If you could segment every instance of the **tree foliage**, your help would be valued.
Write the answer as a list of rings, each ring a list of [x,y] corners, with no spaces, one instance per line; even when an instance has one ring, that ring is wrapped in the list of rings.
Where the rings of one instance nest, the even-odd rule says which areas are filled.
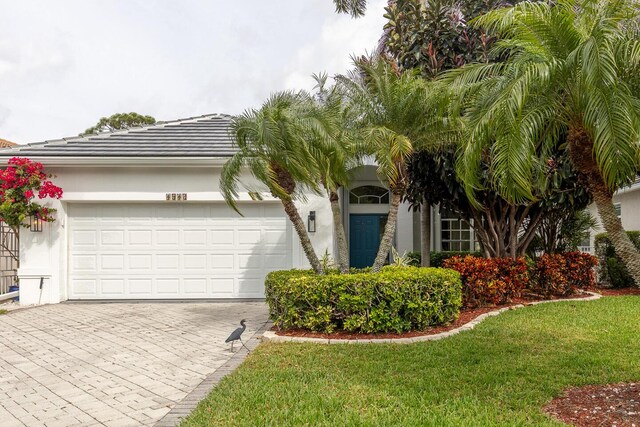
[[[427,82],[412,71],[403,72],[396,67],[394,62],[383,56],[370,58],[361,58],[356,61],[356,69],[348,78],[342,77],[340,81],[356,113],[358,131],[364,143],[365,153],[376,159],[378,178],[387,184],[391,194],[389,215],[373,267],[373,271],[378,271],[386,260],[390,252],[396,225],[398,207],[410,183],[407,171],[407,161],[413,153],[415,145],[430,145],[430,133],[441,129],[436,124],[440,119],[434,107],[437,103],[428,101],[436,97]]]
[[[128,129],[135,127],[147,125],[152,125],[156,123],[156,119],[151,116],[138,114],[134,112],[128,113],[117,113],[107,117],[103,117],[93,126],[85,130],[81,135],[91,134]]]
[[[386,18],[384,44],[385,51],[392,55],[403,69],[419,69],[426,78],[434,78],[445,70],[459,67],[467,63],[488,62],[492,57],[490,49],[495,39],[482,28],[470,27],[467,22],[485,12],[506,3],[498,0],[474,0],[462,2],[451,0],[397,0],[388,4],[385,15]]]
[[[313,269],[318,273],[323,273],[322,266],[309,238],[306,227],[294,202],[304,200],[306,190],[320,194],[321,187],[317,180],[317,169],[313,167],[314,163],[308,136],[330,132],[331,123],[310,98],[308,93],[286,91],[272,94],[259,109],[250,109],[232,119],[232,131],[238,150],[224,165],[220,181],[221,191],[226,201],[231,207],[240,212],[237,202],[241,185],[248,189],[252,197],[259,199],[264,188],[282,202],[285,212],[291,221],[300,240],[304,251]],[[258,181],[258,187],[243,181],[246,170]]]
[[[474,24],[494,32],[500,39],[493,50],[505,59],[495,64],[473,64],[448,72],[441,82],[448,84],[468,125],[457,170],[470,198],[478,201],[477,193],[488,184],[482,179],[487,153],[491,152],[489,185],[514,204],[524,204],[541,198],[546,160],[555,149],[568,156],[582,183],[592,194],[604,226],[636,281],[640,285],[640,256],[627,236],[613,206],[612,197],[617,189],[634,181],[640,164],[640,98],[637,91],[637,76],[640,64],[640,42],[637,29],[640,11],[635,0],[560,0],[553,2],[523,2],[511,7],[491,11],[476,20]]]

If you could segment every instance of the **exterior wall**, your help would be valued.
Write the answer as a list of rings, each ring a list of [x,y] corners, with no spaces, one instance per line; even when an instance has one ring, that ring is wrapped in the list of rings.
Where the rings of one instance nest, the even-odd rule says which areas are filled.
[[[67,255],[68,227],[67,207],[71,203],[94,202],[164,202],[166,193],[188,193],[188,202],[170,202],[183,203],[224,202],[219,190],[220,167],[69,167],[47,168],[56,177],[52,180],[64,190],[63,200],[50,201],[48,205],[58,210],[55,222],[43,224],[43,232],[35,233],[23,228],[20,241],[21,266],[18,272],[21,284],[20,297],[22,305],[56,303],[67,299]],[[305,203],[298,203],[300,214],[305,222],[310,211],[316,211],[316,233],[309,233],[317,253],[322,254],[328,248],[333,248],[333,232],[331,210],[327,200],[310,194]],[[300,268],[308,267],[308,263],[296,236],[292,256],[292,266]],[[247,176],[243,183],[253,189],[259,187],[251,177]],[[280,203],[269,196],[257,203]],[[249,195],[245,192],[240,195],[240,200],[251,201]],[[40,279],[44,278],[41,292]]]
[[[614,203],[620,203],[621,209],[621,219],[624,229],[628,231],[640,230],[640,185],[636,183],[633,187],[619,191],[614,197]],[[590,240],[590,252],[594,253],[594,241],[597,234],[605,232],[602,226],[598,212],[595,204],[591,204],[588,209],[592,216],[597,219],[598,225],[596,229],[592,230]]]
[[[396,248],[401,255],[405,252],[410,252],[414,250],[414,214],[408,203],[403,203],[399,206],[395,240],[394,244]],[[387,214],[389,208],[388,204],[380,205],[353,205],[348,203],[349,192],[345,190],[342,194],[343,220],[345,225],[345,232],[349,237],[349,214],[361,214],[376,213]],[[362,186],[373,186],[386,187],[386,185],[380,182],[376,172],[377,166],[373,165],[365,165],[354,170],[354,179],[347,190]]]

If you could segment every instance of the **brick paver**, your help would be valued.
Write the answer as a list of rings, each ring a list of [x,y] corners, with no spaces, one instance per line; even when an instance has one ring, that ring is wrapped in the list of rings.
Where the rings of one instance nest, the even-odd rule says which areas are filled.
[[[20,426],[129,426],[152,425],[162,418],[212,373],[227,363],[232,355],[224,340],[243,318],[247,319],[247,338],[268,322],[266,304],[257,302],[235,303],[156,303],[62,304],[37,307],[0,316],[0,418],[3,427]]]

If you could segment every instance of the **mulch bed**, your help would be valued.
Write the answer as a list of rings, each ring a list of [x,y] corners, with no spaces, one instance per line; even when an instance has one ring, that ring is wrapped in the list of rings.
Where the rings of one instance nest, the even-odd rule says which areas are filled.
[[[380,339],[409,338],[428,335],[433,335],[452,330],[464,325],[479,316],[485,313],[507,307],[512,307],[519,304],[527,305],[532,302],[541,301],[539,298],[529,297],[531,298],[521,298],[514,300],[511,304],[485,307],[473,309],[462,309],[457,320],[445,325],[435,326],[422,331],[412,331],[404,333],[391,333],[369,334],[356,333],[344,331],[337,331],[330,334],[313,332],[303,329],[294,328],[286,330],[278,330],[275,326],[270,329],[278,335],[283,336],[290,336],[310,338],[335,339]],[[588,294],[578,294],[564,297],[554,297],[553,300],[577,298],[585,298],[591,296]]]
[[[620,383],[607,385],[592,385],[567,389],[563,395],[553,400],[545,407],[545,411],[550,415],[563,422],[579,427],[596,427],[605,426],[628,427],[640,427],[640,383]]]

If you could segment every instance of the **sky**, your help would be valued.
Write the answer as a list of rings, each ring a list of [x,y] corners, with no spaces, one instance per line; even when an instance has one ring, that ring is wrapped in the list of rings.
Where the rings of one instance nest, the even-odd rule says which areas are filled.
[[[237,114],[248,108],[258,107],[272,92],[285,89],[311,89],[314,84],[310,74],[325,71],[331,75],[347,71],[351,65],[350,55],[373,51],[382,31],[385,0],[370,0],[367,15],[358,19],[336,14],[332,0],[152,0],[0,0],[0,138],[19,143],[37,142],[76,135],[97,122],[99,118],[120,112],[135,112],[153,116],[158,120],[171,120],[215,113]]]

